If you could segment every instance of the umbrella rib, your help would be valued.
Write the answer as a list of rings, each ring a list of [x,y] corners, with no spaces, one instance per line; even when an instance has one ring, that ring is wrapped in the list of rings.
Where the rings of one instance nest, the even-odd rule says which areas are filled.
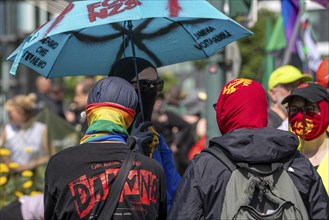
[[[98,37],[90,35],[79,33],[81,32],[72,32],[72,33],[79,41],[87,43],[101,43],[105,41],[112,40],[121,36],[121,34],[120,33],[116,34],[114,34],[106,36]]]
[[[134,39],[134,43],[139,49],[143,51],[155,62],[157,66],[161,66],[163,64],[158,57],[148,49],[142,41],[145,39],[151,39],[157,35],[161,35],[167,33],[180,26],[184,29],[187,34],[190,35],[193,40],[197,43],[193,36],[188,32],[182,23],[178,21],[174,21],[168,18],[164,18],[172,23],[166,27],[160,29],[150,34],[142,34],[141,31],[146,28],[148,24],[152,22],[153,18],[148,18],[137,27],[135,29],[134,33],[140,33],[137,35],[142,36]],[[115,29],[121,33],[100,37],[90,36],[92,35],[83,34],[79,32],[73,32],[73,34],[76,38],[82,42],[86,42],[99,43],[106,41],[111,40],[126,34],[126,30],[120,31],[120,26],[112,23],[111,25],[113,29]],[[125,50],[124,45],[127,45],[129,43],[129,39],[127,38],[123,40],[123,41],[117,54],[116,59],[121,58]],[[200,23],[200,19],[195,20],[191,20],[188,22],[192,24],[195,23]],[[205,51],[201,48],[206,57],[209,57]]]
[[[160,35],[166,34],[172,30],[180,26],[175,23],[171,23],[171,24],[167,26],[155,31],[152,33],[147,34],[139,33],[140,36],[143,36],[143,39],[150,39],[154,37],[156,37]],[[136,30],[139,30],[139,28],[136,28]]]
[[[54,77],[50,77],[50,73],[51,73],[58,59],[63,52],[63,49],[61,50],[60,51],[56,57],[55,62],[54,60],[53,64],[50,69],[46,77],[47,79],[50,78],[56,78]],[[75,36],[74,33],[67,33],[69,36],[65,42],[65,44],[63,46],[64,48],[66,43],[67,45],[67,42],[70,40],[71,36]],[[70,76],[70,74],[66,75],[62,75],[65,76]]]
[[[135,30],[139,30],[140,31],[146,28],[147,28],[147,26],[155,19],[153,18],[148,18],[146,19],[145,20],[145,21],[138,25],[135,29]]]
[[[191,37],[194,41],[194,42],[198,44],[198,43],[191,34],[191,33],[187,31],[187,30],[184,26],[180,21],[174,21],[166,17],[165,19],[169,20],[169,21],[178,23],[186,32],[187,34],[191,36]],[[207,57],[209,57],[207,53],[201,48],[201,49],[204,53],[206,56]],[[207,20],[212,20],[210,19],[204,19]],[[195,20],[190,20],[193,21],[194,21]],[[198,18],[197,20],[199,20]],[[191,22],[193,23],[195,22]]]
[[[113,29],[118,31],[121,38],[122,38],[122,42],[119,48],[120,48],[118,52],[115,60],[116,60],[120,59],[123,55],[123,54],[125,55],[126,44],[127,46],[129,42],[129,38],[125,38],[125,35],[129,36],[128,35],[128,33],[126,29],[125,28],[125,22],[123,26],[119,26],[121,25],[114,23],[112,23],[110,24]]]
[[[121,58],[125,51],[125,49],[124,45],[127,45],[129,43],[129,39],[127,38],[125,39],[124,39],[120,46],[120,48],[117,54],[116,59],[117,60]]]
[[[151,37],[147,39],[149,39],[153,37],[157,37],[159,35],[165,34],[171,31],[171,30],[180,26],[182,26],[185,31],[187,29],[178,21],[174,21],[168,18],[164,17],[164,19],[168,20],[171,22],[170,25],[167,26],[153,32],[149,34],[144,34],[140,32],[147,26],[145,25],[149,24],[153,19],[151,18],[142,23],[137,27],[136,27],[134,32],[139,32],[139,35],[144,37],[143,38],[143,39],[148,37],[145,36],[149,36]],[[201,19],[195,19],[191,20],[187,20],[183,22],[185,23],[193,24],[200,23]],[[211,20],[212,19],[202,19],[203,23],[205,21]],[[179,25],[175,24],[178,23]],[[157,34],[156,36],[154,35]]]
[[[149,19],[145,19],[145,21],[140,24],[134,29],[133,33],[135,36],[137,32],[139,36],[143,36],[141,39],[140,37],[136,38],[134,38],[134,45],[136,45],[140,50],[145,52],[156,64],[157,66],[161,66],[162,64],[162,63],[158,57],[148,49],[142,41],[142,38],[144,39],[144,36],[146,40],[147,39],[146,34],[141,34],[141,31],[147,27],[154,19],[152,18],[147,18]],[[119,54],[118,53],[117,58],[120,58]],[[124,43],[126,44],[127,42],[125,41]],[[121,47],[122,49],[122,46]],[[122,57],[122,54],[121,55]]]
[[[60,56],[60,55],[63,51],[64,50],[60,50],[60,51],[56,57],[56,58],[51,67],[49,71],[48,72],[47,76],[45,77],[46,79],[51,78],[50,75],[50,74],[52,71],[57,61]],[[66,41],[64,45],[65,47],[65,45],[70,38],[70,37],[66,40]],[[73,34],[68,34],[71,36]]]
[[[145,46],[145,44],[140,41],[136,42],[133,43],[138,47],[138,48],[146,53],[156,64],[156,66],[162,66],[162,63],[158,57],[159,56],[157,56],[150,50]]]
[[[184,29],[186,33],[190,35],[196,44],[197,42],[194,38],[186,29],[182,23],[178,21],[174,21],[168,18],[164,18],[164,19],[168,20],[172,23],[171,24],[154,32],[149,34],[145,34],[141,33],[141,30],[145,28],[147,26],[144,24],[148,24],[154,19],[148,19],[136,28],[134,32],[140,33],[139,34],[140,38],[135,38],[135,45],[136,45],[142,50],[149,55],[158,66],[162,66],[162,62],[158,59],[156,55],[151,53],[151,51],[147,52],[147,47],[143,44],[141,39],[151,39],[158,36],[158,35],[162,35],[167,33],[180,26]],[[195,19],[193,20],[185,21],[185,23],[195,24],[196,23],[200,23],[201,19]],[[207,53],[201,48],[200,50],[202,50],[206,57],[209,57]],[[202,19],[202,20],[203,22],[212,19]]]
[[[142,41],[144,39],[151,39],[156,36],[165,34],[169,32],[175,28],[179,26],[178,25],[174,23],[172,23],[166,27],[159,29],[161,30],[156,30],[156,31],[150,34],[144,34],[140,32],[148,26],[154,19],[153,18],[149,18],[136,27],[134,33],[139,33],[137,34],[141,37],[135,38],[134,39],[134,43],[139,49],[143,51],[155,62],[157,66],[162,66],[162,62],[161,61],[152,51],[148,49]]]
[[[87,43],[103,43],[101,42],[112,40],[116,38],[120,37],[125,34],[126,34],[126,30],[118,25],[116,24],[109,24],[111,25],[113,29],[117,30],[119,33],[101,37],[98,37],[90,35],[80,33],[80,31],[78,32],[74,32],[73,34],[79,41]],[[129,40],[127,37],[120,46],[120,48],[117,54],[116,59],[121,58],[121,57],[125,50],[124,45],[127,45]]]

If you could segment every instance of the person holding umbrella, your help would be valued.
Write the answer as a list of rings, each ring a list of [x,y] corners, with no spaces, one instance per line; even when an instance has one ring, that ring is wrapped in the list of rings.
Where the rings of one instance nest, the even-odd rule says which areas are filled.
[[[163,87],[163,80],[160,80],[155,66],[148,61],[142,58],[136,57],[136,62],[138,77],[140,85],[140,92],[143,112],[141,109],[141,105],[139,104],[136,111],[139,116],[136,117],[134,124],[130,129],[133,136],[138,136],[143,133],[148,132],[152,133],[153,137],[153,141],[150,145],[142,146],[144,154],[158,161],[162,166],[166,175],[167,197],[167,206],[169,211],[172,198],[180,181],[181,177],[176,168],[172,154],[172,152],[166,143],[164,137],[160,134],[151,126],[145,129],[144,123],[150,123],[154,105],[156,100],[157,92],[162,91]],[[113,65],[108,76],[116,76],[124,79],[133,85],[137,94],[138,94],[137,77],[136,77],[134,65],[135,65],[133,57],[127,57],[119,60]],[[144,117],[145,122],[142,121],[141,113]]]

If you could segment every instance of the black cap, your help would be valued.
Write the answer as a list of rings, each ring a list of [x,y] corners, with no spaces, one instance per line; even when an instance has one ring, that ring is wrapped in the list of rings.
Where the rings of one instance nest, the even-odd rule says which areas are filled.
[[[315,103],[317,103],[322,100],[327,100],[329,103],[329,94],[326,89],[322,85],[315,83],[303,83],[296,88],[292,90],[291,94],[282,100],[281,104],[284,104],[292,101],[292,98],[298,96],[304,98],[310,102]]]
[[[134,58],[132,57],[126,57],[116,61],[113,65],[108,76],[116,76],[124,79],[130,82],[136,75],[134,67]],[[139,73],[145,69],[149,67],[153,67],[156,71],[156,67],[153,64],[146,60],[142,58],[136,57],[137,71],[137,73]]]

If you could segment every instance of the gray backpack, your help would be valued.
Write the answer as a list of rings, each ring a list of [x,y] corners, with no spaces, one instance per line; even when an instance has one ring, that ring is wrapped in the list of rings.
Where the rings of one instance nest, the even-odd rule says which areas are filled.
[[[307,211],[299,193],[287,172],[295,156],[294,154],[282,161],[269,164],[253,165],[246,163],[236,163],[232,161],[216,146],[213,146],[202,150],[211,154],[221,161],[232,173],[227,185],[220,219],[259,219],[263,220],[270,219],[309,219],[308,216]]]

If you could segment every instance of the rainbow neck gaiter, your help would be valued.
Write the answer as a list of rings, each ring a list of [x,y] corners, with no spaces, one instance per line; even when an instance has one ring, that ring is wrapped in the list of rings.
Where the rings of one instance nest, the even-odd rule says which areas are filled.
[[[131,124],[135,114],[135,110],[127,108],[118,104],[107,102],[103,102],[101,103],[95,103],[87,105],[86,109],[86,113],[88,122],[88,128],[83,138],[81,139],[80,144],[89,142],[102,141],[117,141],[126,142],[128,134],[127,129]]]

